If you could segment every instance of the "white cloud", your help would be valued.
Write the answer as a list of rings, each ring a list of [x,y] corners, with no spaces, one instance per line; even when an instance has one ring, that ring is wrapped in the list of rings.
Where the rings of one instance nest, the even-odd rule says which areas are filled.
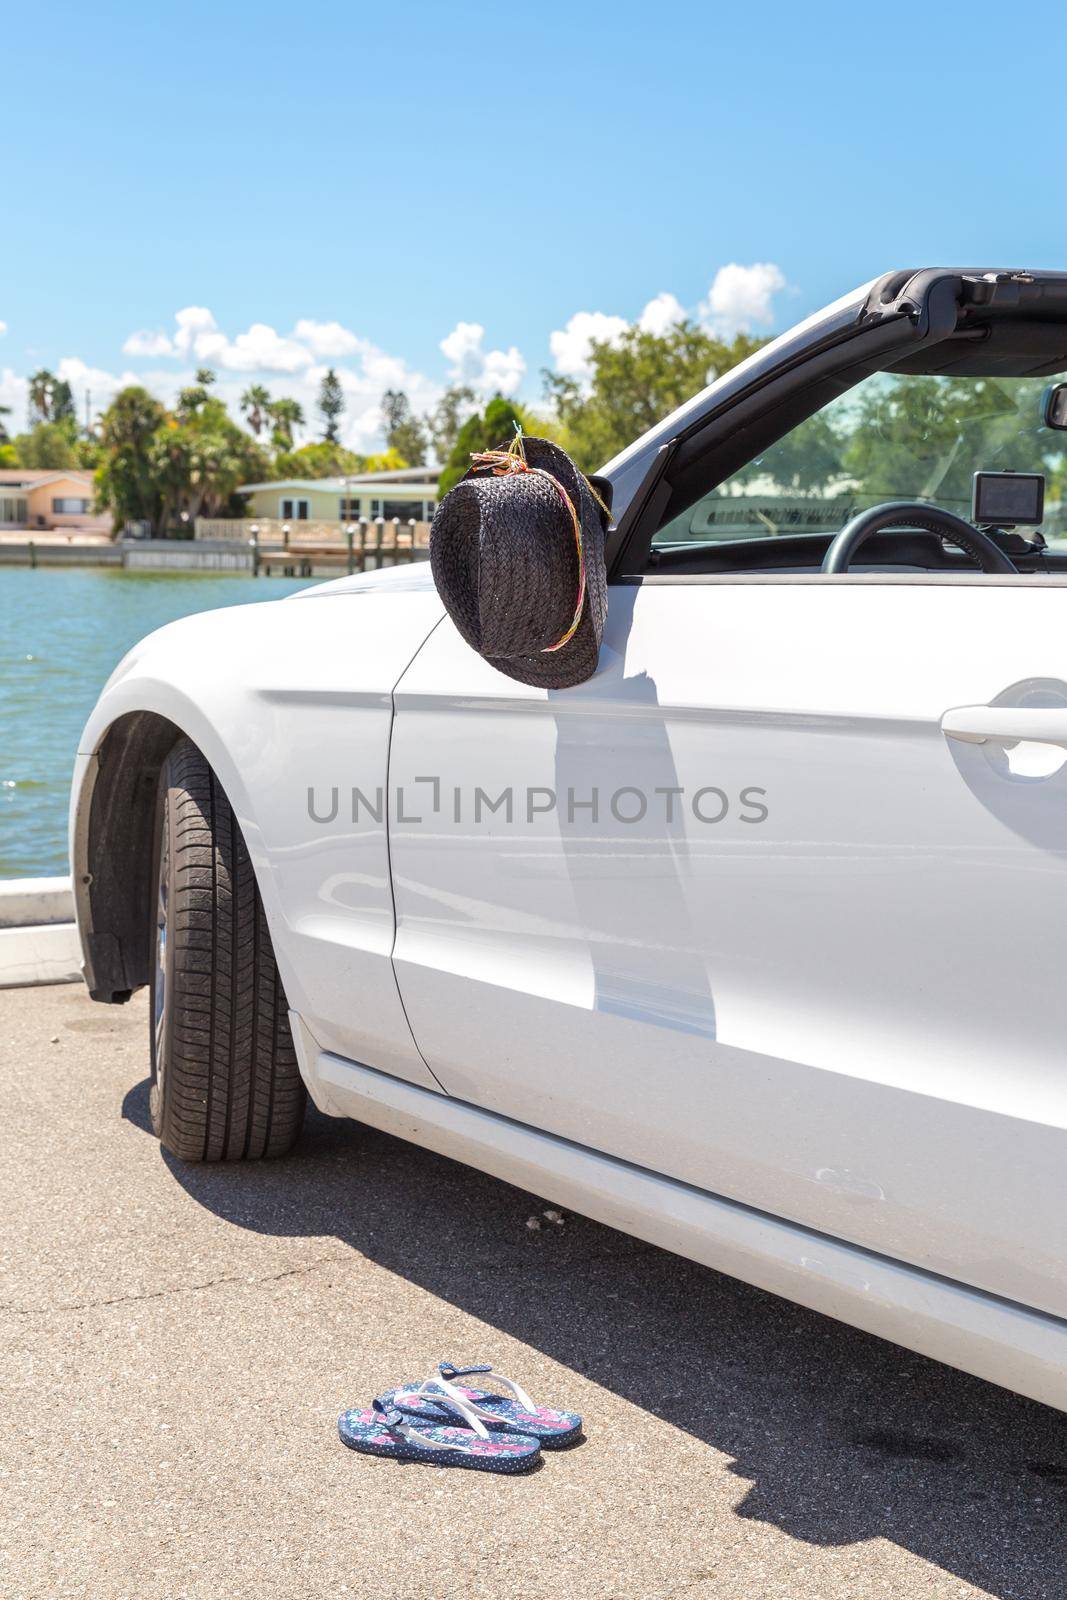
[[[89,389],[94,412],[104,408],[120,387],[137,382],[171,405],[181,388],[191,383],[197,366],[211,366],[219,373],[215,391],[235,416],[250,374],[262,375],[274,394],[299,400],[307,420],[297,442],[320,436],[317,393],[328,364],[335,367],[347,402],[340,426],[343,443],[363,452],[381,447],[381,398],[386,389],[404,390],[417,414],[425,413],[439,400],[443,385],[340,322],[298,318],[288,335],[261,321],[233,335],[222,329],[209,307],[189,305],[176,312],[172,332],[144,329],[130,333],[122,349],[129,356],[155,364],[134,372],[113,373],[67,356],[55,370],[72,385],[80,413]],[[649,300],[635,321],[600,311],[579,311],[550,335],[549,341],[554,368],[585,385],[591,376],[590,350],[593,340],[615,345],[631,326],[662,336],[688,314],[676,295],[664,289]],[[697,314],[706,328],[721,336],[765,329],[773,322],[773,298],[786,286],[783,272],[767,262],[743,266],[733,262],[717,270]],[[482,398],[497,391],[510,397],[522,392],[528,364],[517,346],[487,349],[484,325],[461,321],[439,342],[452,380],[469,384]],[[0,403],[13,405],[20,428],[26,411],[26,379],[9,368],[0,373]]]
[[[611,345],[617,344],[632,325],[627,319],[606,312],[582,312],[574,313],[563,329],[553,330],[548,339],[555,367],[562,374],[585,384],[592,376],[591,346],[594,342]],[[635,325],[643,331],[662,336],[673,326],[685,318],[685,309],[675,295],[663,290],[646,304]]]
[[[147,357],[167,356],[174,353],[174,346],[170,338],[164,333],[158,331],[140,330],[130,334],[122,346],[123,352],[132,356]]]
[[[742,332],[748,333],[770,327],[774,321],[773,296],[787,285],[785,277],[778,265],[764,262],[747,266],[731,263],[718,269],[710,287],[707,298],[700,304],[699,313],[702,321],[709,331],[722,338],[729,339]]]
[[[213,314],[205,307],[190,306],[176,312],[177,331],[172,344],[176,354],[228,370],[249,373],[295,373],[311,365],[314,358],[312,353],[302,342],[279,335],[268,323],[254,323],[244,332],[231,339],[219,329]]]
[[[365,345],[362,363],[363,371],[368,378],[380,384],[382,388],[403,389],[411,374],[402,358],[392,356],[371,345]]]
[[[660,337],[687,317],[686,309],[672,292],[662,291],[648,301],[634,325],[621,316],[600,312],[576,312],[562,329],[553,330],[548,339],[555,370],[585,386],[592,376],[591,347],[594,341],[615,346],[632,326]],[[773,296],[787,285],[781,269],[772,263],[756,263],[748,267],[733,263],[718,269],[698,313],[706,330],[728,340],[739,332],[768,328],[774,321]],[[459,325],[467,329],[478,325]]]
[[[176,315],[178,330],[174,339],[175,353],[184,356],[200,353],[197,347],[197,342],[213,335],[218,327],[212,314],[207,308],[191,306],[178,311]]]
[[[513,345],[506,350],[493,350],[486,353],[484,366],[477,386],[487,393],[511,396],[516,394],[526,373],[526,362],[518,348]]]
[[[0,338],[8,332],[8,324],[4,321],[0,320]]]
[[[322,322],[309,318],[298,319],[289,335],[281,335],[270,325],[259,321],[232,337],[220,328],[214,314],[205,306],[188,306],[176,312],[174,337],[151,333],[131,333],[124,348],[130,354],[173,357],[182,370],[144,372],[132,380],[143,384],[171,404],[181,387],[192,383],[195,366],[210,365],[219,375],[214,391],[237,417],[248,374],[262,375],[275,395],[297,399],[305,412],[306,426],[298,432],[298,442],[319,436],[318,390],[328,365],[334,365],[348,404],[339,424],[343,444],[362,451],[381,447],[381,400],[385,389],[403,389],[417,413],[430,409],[440,397],[442,386],[337,321]],[[478,365],[488,382],[519,383],[526,367],[516,351],[482,353]]]
[[[26,378],[17,374],[10,368],[4,368],[0,373],[0,405],[10,408],[10,415],[0,416],[7,432],[11,434],[21,431],[25,424],[28,399],[28,384]]]
[[[686,315],[685,309],[672,293],[663,290],[647,303],[638,321],[638,325],[641,330],[662,337],[674,326],[684,320]]]
[[[315,356],[321,358],[342,357],[359,353],[367,347],[367,342],[337,321],[323,323],[310,319],[299,319],[294,327],[291,337],[305,345]]]
[[[549,337],[549,344],[555,365],[561,374],[581,380],[588,379],[593,371],[590,357],[592,342],[616,344],[630,326],[626,319],[601,312],[582,312],[574,313],[563,329],[553,331]]]
[[[209,307],[187,306],[175,314],[176,329],[173,338],[162,332],[140,330],[130,334],[122,348],[127,354],[151,358],[170,356],[235,372],[293,374],[305,370],[319,360],[372,353],[374,347],[338,322],[319,322],[312,319],[299,319],[290,335],[281,335],[269,324],[257,322],[232,338],[221,330]]]
[[[453,377],[460,381],[468,381],[482,368],[481,346],[485,331],[483,325],[460,321],[451,333],[440,341],[440,348],[451,364]]]
[[[56,369],[57,376],[69,383],[73,392],[78,416],[83,416],[86,393],[91,397],[91,408],[94,415],[106,407],[120,389],[143,381],[138,375],[130,371],[117,375],[101,368],[92,366],[75,357],[67,357],[60,360]]]
[[[218,341],[208,358],[216,360],[224,368],[234,371],[288,373],[298,372],[312,364],[312,354],[304,345],[292,339],[281,336],[270,325],[254,322],[246,332],[239,334],[232,342],[225,339],[225,335],[208,335],[212,341]]]
[[[481,324],[461,322],[440,343],[440,348],[450,363],[450,376],[454,382],[465,383],[486,394],[499,393],[508,397],[517,394],[526,372],[526,361],[516,346],[512,345],[506,350],[483,350],[485,330]]]

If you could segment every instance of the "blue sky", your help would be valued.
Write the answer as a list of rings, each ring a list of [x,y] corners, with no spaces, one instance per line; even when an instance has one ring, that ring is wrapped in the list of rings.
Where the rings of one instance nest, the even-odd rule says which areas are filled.
[[[854,284],[892,267],[939,262],[1066,267],[1063,82],[1067,13],[1061,3],[938,5],[901,11],[842,4],[557,4],[515,7],[248,2],[83,6],[56,0],[45,10],[19,7],[5,19],[6,241],[0,265],[0,398],[22,405],[22,379],[38,365],[60,366],[98,398],[130,372],[165,391],[203,357],[218,367],[228,394],[260,374],[275,391],[310,395],[326,360],[340,366],[350,395],[350,441],[370,444],[380,388],[401,381],[426,404],[455,371],[535,397],[551,355],[581,370],[584,331],[620,324],[571,322],[581,312],[632,321],[658,295],[721,326],[783,327]],[[720,267],[775,267],[778,274],[730,282],[708,301]]]

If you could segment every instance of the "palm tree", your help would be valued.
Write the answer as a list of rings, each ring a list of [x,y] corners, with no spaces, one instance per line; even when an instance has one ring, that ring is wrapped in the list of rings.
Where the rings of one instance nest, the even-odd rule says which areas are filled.
[[[287,451],[292,449],[294,430],[304,425],[305,417],[301,405],[294,399],[283,397],[269,403],[267,410],[272,426],[272,442],[277,451]]]
[[[176,409],[178,414],[183,420],[187,420],[207,404],[209,397],[207,389],[199,385],[195,385],[184,388],[179,392]]]
[[[51,420],[53,396],[56,384],[55,376],[48,369],[40,369],[29,378],[28,391],[31,427],[35,422],[46,422]]]
[[[239,403],[242,413],[246,416],[249,426],[257,439],[267,419],[272,413],[272,401],[268,391],[262,384],[252,384],[242,395]]]

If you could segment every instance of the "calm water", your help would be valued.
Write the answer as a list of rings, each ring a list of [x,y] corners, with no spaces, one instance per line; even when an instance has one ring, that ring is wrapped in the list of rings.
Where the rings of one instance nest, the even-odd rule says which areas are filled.
[[[253,601],[273,601],[307,585],[307,580],[135,573],[107,570],[39,570],[0,568],[0,877],[54,875],[68,872],[66,829],[70,776],[78,738],[101,688],[120,658],[143,636],[161,625],[191,613]]]

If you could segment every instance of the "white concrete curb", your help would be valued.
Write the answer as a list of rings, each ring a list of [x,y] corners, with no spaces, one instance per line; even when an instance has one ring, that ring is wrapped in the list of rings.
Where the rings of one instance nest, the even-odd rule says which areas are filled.
[[[70,878],[0,880],[0,988],[81,981],[81,951],[73,916],[73,899]]]
[[[0,929],[17,927],[46,925],[56,923],[74,923],[74,910],[71,880],[69,876],[47,878],[0,880]]]

